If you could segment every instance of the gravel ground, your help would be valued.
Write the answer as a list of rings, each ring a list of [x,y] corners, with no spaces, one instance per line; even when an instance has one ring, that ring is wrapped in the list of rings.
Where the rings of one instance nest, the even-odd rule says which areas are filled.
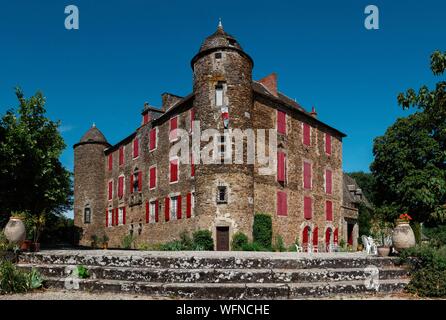
[[[24,294],[4,295],[0,296],[0,300],[173,300],[173,298],[165,297],[141,295],[129,294],[103,293],[92,293],[80,291],[71,291],[63,290],[65,291],[47,289]],[[426,300],[415,296],[403,293],[394,293],[396,294],[350,295],[338,295],[330,297],[318,298],[305,298],[305,300]]]

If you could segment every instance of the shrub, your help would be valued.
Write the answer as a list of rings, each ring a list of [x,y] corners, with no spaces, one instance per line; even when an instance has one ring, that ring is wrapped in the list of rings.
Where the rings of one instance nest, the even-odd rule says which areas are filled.
[[[272,221],[271,216],[267,214],[263,214],[259,213],[254,216],[253,229],[253,241],[258,244],[264,248],[271,248],[272,242]]]
[[[243,246],[248,244],[248,237],[243,233],[239,231],[240,232],[235,233],[232,240],[232,244],[231,247],[233,251],[241,251],[243,250]]]
[[[424,297],[446,297],[446,247],[436,249],[430,246],[417,246],[413,248],[405,250],[401,253],[401,258],[403,262],[407,262],[411,269],[411,279],[407,289],[409,292],[417,294]]]
[[[429,242],[434,246],[436,247],[440,247],[446,245],[446,225],[440,225],[435,227],[429,228],[423,228],[424,234],[429,238]]]
[[[75,271],[75,275],[76,275],[81,279],[85,279],[89,277],[90,275],[88,270],[85,266],[81,265],[80,265],[76,267]]]
[[[168,242],[161,245],[160,246],[160,250],[163,251],[180,251],[184,250],[183,246],[180,240],[173,240],[175,241]]]
[[[212,233],[208,230],[200,230],[193,233],[193,242],[194,250],[199,250],[210,251],[214,250],[214,244],[212,236]]]
[[[194,245],[193,241],[189,235],[186,231],[183,231],[180,235],[180,240],[181,244],[184,249],[182,250],[192,250],[194,246]]]
[[[253,243],[247,243],[242,246],[242,250],[245,251],[266,251],[260,244],[256,242],[251,242]]]
[[[135,246],[134,245],[135,237],[134,238],[133,234],[129,234],[125,236],[122,241],[122,248],[126,249],[130,249]]]
[[[28,277],[29,288],[32,289],[37,289],[41,287],[43,283],[43,280],[41,275],[38,271],[37,269],[33,268],[32,269],[28,276],[29,278]]]
[[[43,281],[41,275],[37,270],[33,268],[29,274],[20,270],[12,263],[9,261],[2,261],[0,264],[0,294],[24,293],[32,289],[36,289],[42,286]]]
[[[275,238],[275,240],[274,251],[283,252],[287,251],[287,248],[285,247],[283,239],[281,235],[277,235]]]

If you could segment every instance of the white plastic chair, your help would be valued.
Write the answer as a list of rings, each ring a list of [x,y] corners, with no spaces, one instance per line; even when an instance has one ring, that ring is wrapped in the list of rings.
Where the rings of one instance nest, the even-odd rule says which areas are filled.
[[[362,242],[364,247],[364,251],[368,254],[372,253],[371,252],[371,246],[368,240],[368,236],[367,238],[364,234],[361,238],[362,238]]]
[[[372,254],[376,255],[378,254],[377,247],[377,246],[373,238],[371,237],[367,237],[369,243],[371,248],[371,250],[370,250]]]
[[[296,252],[300,253],[303,252],[303,248],[297,244],[295,244],[296,250]]]

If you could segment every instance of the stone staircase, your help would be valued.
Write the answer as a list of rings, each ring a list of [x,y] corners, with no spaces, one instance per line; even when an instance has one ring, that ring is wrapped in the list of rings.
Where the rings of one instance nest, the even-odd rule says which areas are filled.
[[[380,258],[357,253],[316,254],[294,253],[238,252],[157,252],[100,250],[55,250],[36,253],[22,253],[19,258],[19,267],[25,269],[37,268],[44,276],[46,286],[60,289],[73,288],[71,272],[78,265],[86,266],[90,274],[89,279],[78,279],[79,290],[85,290],[95,292],[120,292],[197,299],[297,299],[305,297],[330,296],[336,294],[377,293],[377,289],[370,286],[370,279],[378,280],[379,286],[378,292],[390,292],[401,291],[409,281],[407,269],[397,265],[396,258]]]

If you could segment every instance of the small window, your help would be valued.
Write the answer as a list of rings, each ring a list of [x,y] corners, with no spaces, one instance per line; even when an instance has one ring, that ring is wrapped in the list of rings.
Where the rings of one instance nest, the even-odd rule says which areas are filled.
[[[219,140],[219,148],[220,156],[223,157],[225,156],[226,144],[226,136],[224,135],[220,135]]]
[[[91,222],[91,208],[87,207],[85,208],[84,209],[84,223],[86,224],[90,224]]]
[[[215,52],[215,59],[221,59],[222,57],[222,53],[221,52],[217,52],[216,54]]]
[[[236,41],[235,39],[231,38],[227,38],[227,39],[229,43],[229,45],[234,46],[235,46],[237,42]]]
[[[227,186],[218,186],[217,193],[217,203],[220,204],[224,204],[228,202]]]
[[[170,205],[170,220],[174,220],[177,219],[178,200],[178,197],[176,196],[172,197],[171,196]]]
[[[216,92],[215,102],[217,107],[219,107],[223,106],[223,84],[219,83],[215,88]]]
[[[157,201],[151,201],[150,204],[150,208],[149,213],[150,211],[150,217],[149,221],[152,223],[154,223],[158,220],[156,216],[157,208]]]

